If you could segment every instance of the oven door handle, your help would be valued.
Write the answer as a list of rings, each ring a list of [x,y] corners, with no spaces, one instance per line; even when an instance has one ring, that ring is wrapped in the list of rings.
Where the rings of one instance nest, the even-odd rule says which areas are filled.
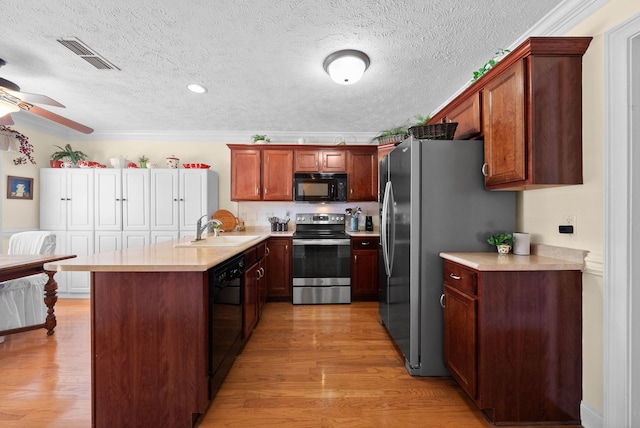
[[[350,244],[350,239],[292,239],[293,246],[310,245],[317,245],[330,246],[328,245],[349,246]]]

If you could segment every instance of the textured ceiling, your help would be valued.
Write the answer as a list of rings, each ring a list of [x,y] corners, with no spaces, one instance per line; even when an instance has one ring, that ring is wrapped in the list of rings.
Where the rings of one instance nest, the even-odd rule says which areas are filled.
[[[372,133],[413,122],[415,114],[425,115],[437,108],[468,82],[474,72],[499,49],[511,46],[562,1],[558,0],[491,0],[471,2],[460,0],[331,0],[325,1],[159,0],[83,0],[2,0],[2,25],[0,29],[0,57],[8,63],[0,71],[0,76],[21,86],[22,91],[48,95],[68,108],[43,107],[95,129],[97,133],[214,132],[243,135],[257,132],[275,135],[298,135]],[[371,65],[360,82],[350,86],[335,85],[321,67],[326,55],[340,49],[360,49],[371,57]],[[62,37],[77,37],[121,70],[98,70],[55,41]],[[187,83],[197,82],[208,88],[208,93],[199,96],[186,90]],[[29,113],[19,112],[12,117],[20,124]]]

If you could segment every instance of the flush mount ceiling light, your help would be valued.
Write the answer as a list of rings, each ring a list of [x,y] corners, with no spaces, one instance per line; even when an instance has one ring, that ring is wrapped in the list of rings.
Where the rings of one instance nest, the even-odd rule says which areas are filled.
[[[336,83],[347,85],[355,83],[360,79],[370,64],[370,58],[364,53],[357,50],[342,50],[330,54],[324,61],[323,66],[326,71]]]
[[[201,94],[207,92],[207,89],[204,87],[198,84],[191,84],[187,85],[187,87],[189,90],[195,93]]]

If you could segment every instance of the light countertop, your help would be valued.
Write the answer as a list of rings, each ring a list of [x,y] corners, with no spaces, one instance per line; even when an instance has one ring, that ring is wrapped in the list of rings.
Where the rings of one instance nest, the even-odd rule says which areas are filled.
[[[126,272],[148,272],[205,271],[246,250],[271,237],[291,237],[295,231],[271,232],[269,227],[248,227],[244,232],[224,232],[223,236],[259,235],[259,238],[238,246],[228,247],[175,247],[190,241],[193,237],[187,237],[168,242],[107,252],[44,264],[47,270],[58,271]],[[347,232],[352,236],[360,237],[373,236],[378,236],[378,232],[366,232]]]
[[[527,271],[550,270],[583,270],[584,266],[584,261],[581,262],[577,259],[561,259],[538,254],[524,255],[520,255],[508,254],[502,255],[495,252],[443,252],[439,255],[444,259],[452,261],[479,271]]]
[[[235,255],[240,254],[272,236],[270,232],[258,233],[254,230],[249,230],[245,232],[233,232],[225,233],[225,236],[259,235],[258,238],[241,245],[230,247],[175,247],[175,245],[185,243],[193,239],[193,237],[181,238],[177,240],[139,247],[131,248],[79,257],[73,259],[45,264],[45,269],[56,271],[126,272],[150,272],[205,271],[213,267]],[[287,232],[279,232],[283,234]]]

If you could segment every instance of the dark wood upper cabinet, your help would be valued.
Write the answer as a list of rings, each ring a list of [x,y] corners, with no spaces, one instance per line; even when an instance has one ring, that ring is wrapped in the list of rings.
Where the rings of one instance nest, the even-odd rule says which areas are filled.
[[[485,185],[487,189],[522,190],[567,185],[582,184],[582,58],[590,43],[592,37],[531,37],[515,49],[494,67],[433,116],[429,123],[436,123],[441,121],[458,122],[455,139],[483,138],[485,145]]]
[[[293,182],[292,180],[293,154],[291,150],[279,150],[265,149],[263,153],[263,170],[262,174],[263,180],[263,200],[289,201],[293,200]]]
[[[457,122],[458,124],[454,137],[455,140],[462,140],[478,138],[482,135],[481,106],[481,95],[479,91],[475,91],[462,99],[457,103],[448,105],[446,109],[439,112],[428,122],[431,124],[439,122]]]
[[[295,149],[294,171],[297,172],[346,172],[347,168],[346,161],[346,153],[344,150],[304,149]]]
[[[485,119],[484,133],[485,143],[484,149],[485,169],[485,186],[497,184],[525,181],[527,177],[525,161],[527,157],[525,144],[526,140],[524,106],[525,97],[524,90],[524,60],[514,64],[489,83],[482,91],[483,104],[482,109]]]
[[[242,201],[257,201],[262,200],[293,201],[293,186],[292,182],[293,172],[293,154],[291,150],[283,149],[269,149],[249,148],[245,145],[229,146],[231,150],[231,200]]]
[[[376,201],[378,190],[378,154],[377,147],[365,147],[366,148],[349,150],[347,159],[348,169],[348,184],[349,188],[348,201]]]
[[[281,201],[293,201],[293,176],[295,172],[347,173],[349,186],[348,201],[376,201],[378,188],[378,146],[368,145],[358,145],[333,147],[325,146],[317,146],[300,149],[295,145],[287,145],[249,146],[245,144],[227,144],[231,151],[231,201],[258,201],[262,200]]]
[[[231,149],[231,200],[262,200],[262,195],[261,191],[262,185],[262,180],[261,176],[262,166],[262,151],[258,149],[241,148]]]

